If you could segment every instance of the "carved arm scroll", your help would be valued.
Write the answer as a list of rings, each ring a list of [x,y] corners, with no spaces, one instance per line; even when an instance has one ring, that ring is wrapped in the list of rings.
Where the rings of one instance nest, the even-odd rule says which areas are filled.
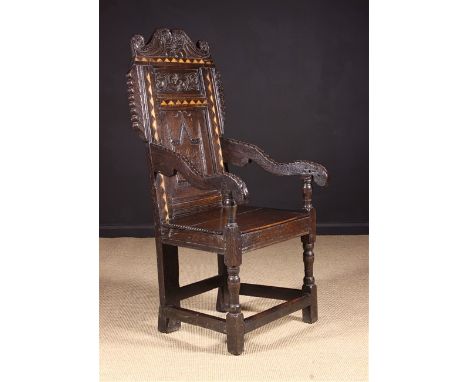
[[[207,176],[200,173],[186,157],[161,145],[150,143],[151,159],[154,171],[157,171],[166,176],[173,176],[178,172],[193,186],[200,189],[216,189],[223,193],[231,193],[235,201],[239,204],[245,203],[248,197],[248,191],[245,183],[238,177],[233,174],[227,173],[211,175]]]
[[[223,156],[224,160],[237,166],[243,166],[253,161],[265,170],[275,175],[287,175],[312,176],[317,185],[323,186],[327,185],[328,175],[326,168],[317,163],[309,161],[296,161],[289,163],[278,163],[271,158],[261,149],[258,146],[233,139],[227,138],[222,138],[221,141]]]

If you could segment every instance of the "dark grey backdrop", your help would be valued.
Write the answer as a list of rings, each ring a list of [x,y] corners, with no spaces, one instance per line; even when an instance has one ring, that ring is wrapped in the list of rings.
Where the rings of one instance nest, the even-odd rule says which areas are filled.
[[[223,77],[227,110],[225,135],[258,144],[277,160],[310,159],[321,163],[328,168],[330,175],[329,188],[315,188],[314,201],[318,213],[319,233],[368,233],[368,2],[359,0],[226,1],[161,1],[101,0],[100,11],[100,236],[140,236],[151,235],[152,214],[144,146],[130,126],[125,80],[130,58],[129,40],[133,34],[141,34],[148,38],[156,27],[182,28],[195,40],[201,39],[209,42],[212,54]],[[265,173],[254,164],[242,169],[232,169],[247,182],[253,204],[283,208],[301,208],[301,181],[297,178],[274,177]]]

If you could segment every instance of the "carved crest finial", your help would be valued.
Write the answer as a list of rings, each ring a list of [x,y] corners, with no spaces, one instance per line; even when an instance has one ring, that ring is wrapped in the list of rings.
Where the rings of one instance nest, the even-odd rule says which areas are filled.
[[[136,55],[138,50],[142,48],[144,45],[144,37],[140,35],[134,35],[131,39],[131,47],[132,53],[134,56]]]
[[[188,58],[200,59],[201,58],[208,58],[210,55],[208,42],[204,41],[198,41],[196,45],[193,42],[184,31],[175,29],[174,30],[166,29],[157,29],[150,40],[145,46],[144,39],[141,35],[136,35],[132,37],[131,42],[133,56],[138,55],[145,57],[165,57]]]

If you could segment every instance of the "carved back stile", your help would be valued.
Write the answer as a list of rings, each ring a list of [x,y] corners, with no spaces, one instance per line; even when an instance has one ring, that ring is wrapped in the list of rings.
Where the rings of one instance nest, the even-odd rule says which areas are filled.
[[[220,140],[224,122],[224,107],[219,75],[215,68],[206,42],[193,43],[182,30],[158,29],[146,45],[142,36],[136,35],[131,40],[133,59],[132,65],[127,75],[132,126],[145,142],[161,144],[188,158],[202,174],[208,175],[223,172],[223,161]],[[158,173],[153,184],[160,222],[168,222],[172,217],[220,205],[222,197],[217,190],[199,190],[188,184],[180,174],[169,178]]]

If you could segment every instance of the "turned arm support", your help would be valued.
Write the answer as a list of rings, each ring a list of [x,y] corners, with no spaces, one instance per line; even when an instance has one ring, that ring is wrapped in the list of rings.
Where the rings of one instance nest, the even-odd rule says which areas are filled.
[[[179,173],[193,186],[200,189],[217,189],[225,195],[232,195],[232,197],[238,204],[242,204],[246,202],[248,195],[248,191],[245,183],[238,177],[229,173],[217,174],[208,176],[201,174],[187,158],[170,149],[158,144],[150,143],[150,151],[153,170],[159,172],[164,175],[169,177]]]
[[[222,138],[221,140],[223,159],[227,162],[241,167],[253,161],[265,170],[275,175],[291,175],[312,177],[314,181],[317,185],[324,186],[327,184],[328,174],[325,167],[317,163],[309,161],[296,161],[289,163],[278,163],[271,158],[261,149],[257,146],[252,144],[228,138]]]

